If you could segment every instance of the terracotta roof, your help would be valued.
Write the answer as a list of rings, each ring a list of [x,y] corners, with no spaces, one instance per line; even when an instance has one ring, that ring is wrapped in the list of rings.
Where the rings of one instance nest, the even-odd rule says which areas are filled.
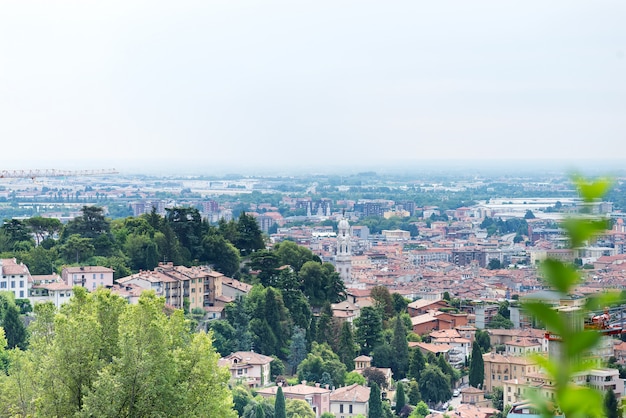
[[[370,393],[370,388],[365,386],[360,385],[356,384],[339,388],[332,392],[330,396],[331,401],[341,402],[362,403],[368,402]]]
[[[104,272],[111,273],[115,271],[113,269],[101,266],[77,266],[75,267],[65,267],[63,270],[71,274],[76,273],[102,273]]]

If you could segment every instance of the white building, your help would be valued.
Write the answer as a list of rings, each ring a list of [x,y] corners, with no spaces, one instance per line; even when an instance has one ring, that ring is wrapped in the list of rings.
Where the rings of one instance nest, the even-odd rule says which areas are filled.
[[[28,298],[29,292],[32,286],[32,278],[27,266],[22,263],[17,263],[15,258],[10,259],[0,259],[0,291],[10,291],[14,293],[16,299]]]
[[[368,416],[368,404],[370,393],[370,388],[356,384],[339,388],[333,391],[330,396],[330,411],[335,417],[344,418],[352,418],[359,415]]]

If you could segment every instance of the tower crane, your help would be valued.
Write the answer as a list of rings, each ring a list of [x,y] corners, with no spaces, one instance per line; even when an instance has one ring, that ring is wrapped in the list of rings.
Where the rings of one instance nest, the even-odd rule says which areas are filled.
[[[56,177],[79,176],[95,176],[100,175],[119,174],[115,169],[87,170],[68,170],[46,169],[34,169],[32,170],[0,170],[0,178],[29,178],[33,180],[40,177]]]

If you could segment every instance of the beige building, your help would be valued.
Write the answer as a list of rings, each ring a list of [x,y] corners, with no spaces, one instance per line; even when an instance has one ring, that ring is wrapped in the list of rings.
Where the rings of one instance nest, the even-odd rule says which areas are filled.
[[[292,386],[282,386],[283,393],[286,399],[297,399],[306,401],[311,407],[317,418],[319,418],[324,412],[330,412],[330,401],[331,389],[320,387],[319,383],[314,386],[309,386],[304,383]],[[275,396],[279,386],[270,387],[258,390],[256,393],[266,398]]]
[[[114,269],[101,266],[79,266],[77,267],[66,267],[62,269],[61,276],[63,282],[72,287],[75,286],[81,286],[90,291],[94,290],[98,287],[111,287],[113,284]]]
[[[271,382],[270,369],[270,364],[274,358],[253,352],[243,352],[239,351],[222,358],[218,362],[218,366],[228,368],[231,375],[231,381],[240,382],[252,387],[261,387],[266,386]]]
[[[502,386],[507,382],[516,380],[520,381],[524,380],[527,375],[538,371],[538,365],[529,358],[522,356],[513,356],[498,354],[494,352],[483,354],[485,380],[483,388],[488,393],[492,392],[494,386]]]
[[[335,417],[342,418],[355,418],[357,415],[368,416],[368,403],[370,392],[370,388],[356,384],[339,388],[332,392],[330,396],[330,411]]]

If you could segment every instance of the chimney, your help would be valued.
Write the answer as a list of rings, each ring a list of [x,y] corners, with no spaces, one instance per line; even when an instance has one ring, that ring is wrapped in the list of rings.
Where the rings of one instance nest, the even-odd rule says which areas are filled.
[[[315,387],[318,388],[320,387],[320,383],[315,383]]]

